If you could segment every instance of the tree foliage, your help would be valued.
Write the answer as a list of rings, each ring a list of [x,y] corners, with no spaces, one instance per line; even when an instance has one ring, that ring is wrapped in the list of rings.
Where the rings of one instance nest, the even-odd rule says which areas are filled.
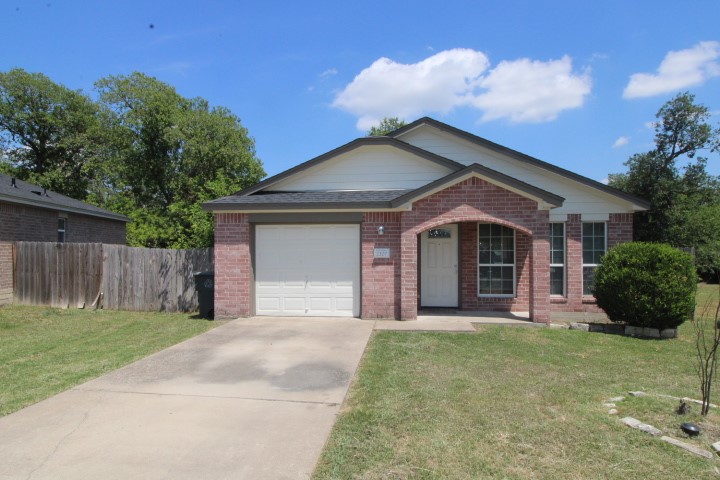
[[[695,97],[687,92],[678,95],[666,103],[657,113],[658,121],[655,128],[655,148],[650,151],[633,155],[625,164],[628,168],[627,173],[609,175],[610,185],[648,200],[651,205],[648,211],[636,213],[634,229],[636,240],[668,243],[678,247],[691,247],[704,252],[702,258],[698,256],[698,268],[703,271],[720,271],[720,263],[703,263],[717,256],[707,251],[711,246],[720,243],[720,230],[705,229],[699,218],[707,218],[720,203],[720,179],[706,172],[707,158],[700,154],[717,153],[720,131],[712,128],[708,122],[710,114],[706,106],[694,104]]]
[[[368,132],[367,131],[367,136],[384,136],[406,125],[406,122],[397,117],[386,117],[376,126],[372,126]]]
[[[28,73],[21,69],[14,69],[8,72],[0,72],[0,147],[3,153],[2,170],[17,177],[75,198],[83,198],[90,182],[94,180],[94,174],[98,143],[97,138],[99,133],[97,117],[98,107],[91,99],[81,93],[57,84],[41,73]]]
[[[202,98],[184,98],[171,86],[141,73],[103,78],[96,83],[97,101],[56,84],[40,74],[30,74],[14,70],[13,97],[8,96],[0,111],[0,116],[14,121],[0,124],[7,141],[5,167],[19,176],[65,194],[129,216],[133,220],[128,226],[128,244],[155,247],[187,248],[211,245],[213,236],[212,216],[201,208],[201,202],[233,193],[260,180],[266,174],[255,154],[254,142],[236,115],[224,107],[212,107]]]

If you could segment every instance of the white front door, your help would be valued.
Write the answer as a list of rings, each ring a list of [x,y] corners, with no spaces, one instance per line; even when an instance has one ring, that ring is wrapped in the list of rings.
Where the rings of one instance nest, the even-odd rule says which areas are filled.
[[[456,223],[425,231],[421,235],[421,307],[458,307],[458,227]]]

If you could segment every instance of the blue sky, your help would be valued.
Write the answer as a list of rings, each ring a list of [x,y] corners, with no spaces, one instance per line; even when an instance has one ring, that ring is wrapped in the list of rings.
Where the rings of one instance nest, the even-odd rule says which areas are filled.
[[[654,115],[665,101],[688,89],[713,112],[712,124],[720,124],[720,4],[717,0],[591,1],[363,1],[359,2],[327,1],[123,1],[1,0],[0,71],[18,67],[45,74],[68,87],[92,93],[93,83],[103,76],[141,71],[173,85],[183,96],[207,98],[212,104],[226,106],[238,115],[256,141],[257,152],[271,175],[362,136],[373,119],[398,115],[410,120],[426,115],[602,182],[608,173],[621,172],[628,156],[652,148]],[[708,165],[711,173],[720,174],[717,153]]]

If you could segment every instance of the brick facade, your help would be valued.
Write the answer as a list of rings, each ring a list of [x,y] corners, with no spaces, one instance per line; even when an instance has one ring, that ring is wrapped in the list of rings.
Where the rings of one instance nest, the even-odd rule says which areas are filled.
[[[58,238],[58,219],[61,214],[56,211],[12,204],[0,203],[0,241],[25,241],[56,242]],[[67,219],[66,228],[66,242],[87,243],[126,244],[126,222],[70,213],[61,215]]]
[[[478,178],[471,178],[415,202],[411,211],[395,212],[365,212],[361,224],[361,288],[360,309],[362,318],[415,319],[419,305],[419,234],[432,228],[455,223],[459,226],[459,259],[460,265],[459,308],[465,310],[529,311],[534,322],[548,322],[551,311],[574,312],[598,312],[594,298],[582,296],[582,221],[580,215],[568,215],[566,225],[566,265],[567,285],[565,297],[550,297],[549,211],[538,209],[536,202]],[[215,213],[215,314],[218,319],[253,315],[253,279],[251,253],[253,230],[246,213]],[[516,294],[513,298],[479,297],[477,293],[477,226],[478,222],[497,223],[514,229],[516,233]],[[632,214],[611,214],[607,227],[608,248],[632,239]],[[374,258],[374,248],[387,248],[391,252],[389,258]],[[383,236],[377,232],[380,226],[384,227]]]
[[[400,296],[401,282],[400,278],[401,272],[400,245],[401,239],[401,214],[394,212],[370,212],[364,214],[361,229],[361,242],[362,246],[361,255],[362,268],[361,272],[361,314],[362,318],[383,318],[394,319],[400,317],[400,304],[397,300]],[[374,248],[389,248],[391,253],[390,258],[374,258]],[[378,231],[379,226],[384,226],[384,234],[379,236]]]
[[[247,214],[233,213],[217,213],[215,217],[215,297],[214,302],[215,318],[232,318],[252,315],[251,292],[252,276],[250,254],[250,227]]]
[[[593,296],[583,296],[582,249],[582,220],[580,214],[572,214],[567,216],[565,224],[566,238],[566,295],[562,297],[551,296],[551,311],[556,312],[583,312],[598,313],[603,311],[597,305]],[[610,214],[607,224],[607,249],[611,248],[620,243],[632,241],[633,233],[633,215],[628,213]]]
[[[449,223],[469,223],[483,222],[496,223],[515,229],[521,236],[525,235],[529,240],[522,244],[535,262],[530,261],[528,271],[521,271],[521,286],[529,290],[529,304],[523,308],[528,308],[535,322],[547,322],[549,315],[549,298],[547,294],[538,295],[539,290],[549,291],[549,274],[548,211],[539,210],[536,202],[478,178],[471,178],[416,202],[410,212],[403,212],[401,219],[401,272],[400,319],[413,319],[417,318],[418,302],[418,259],[417,236],[424,231]],[[466,300],[470,309],[474,304],[481,308],[510,310],[521,308],[522,299],[480,298],[476,294]],[[471,247],[461,247],[461,257],[472,256]],[[466,278],[472,275],[465,265],[461,271],[461,277]],[[467,231],[468,227],[464,225],[461,229],[461,238],[471,236]],[[461,291],[471,290],[472,286],[461,286]],[[477,264],[473,262],[473,271]]]
[[[0,242],[0,305],[11,303],[13,291],[13,262],[12,257],[13,253],[13,244],[10,242]]]

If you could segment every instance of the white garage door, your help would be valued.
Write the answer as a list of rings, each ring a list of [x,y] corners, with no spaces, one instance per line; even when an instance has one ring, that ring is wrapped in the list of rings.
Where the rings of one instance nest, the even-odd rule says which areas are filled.
[[[257,225],[256,230],[255,257],[256,285],[256,315],[327,316],[359,316],[360,248],[359,225]]]

